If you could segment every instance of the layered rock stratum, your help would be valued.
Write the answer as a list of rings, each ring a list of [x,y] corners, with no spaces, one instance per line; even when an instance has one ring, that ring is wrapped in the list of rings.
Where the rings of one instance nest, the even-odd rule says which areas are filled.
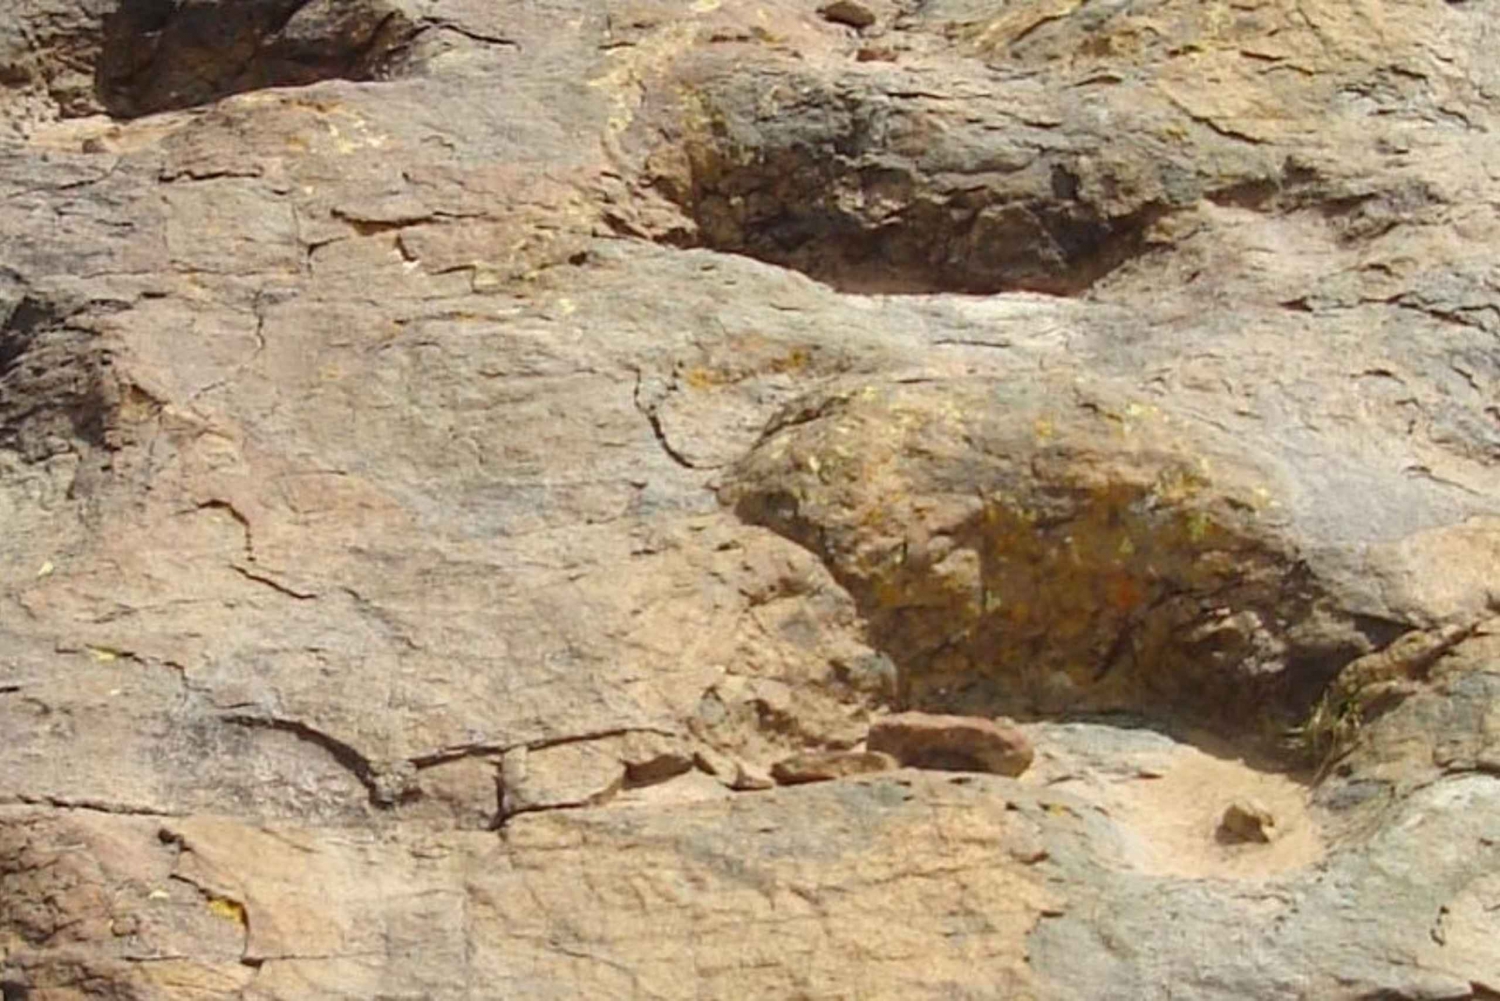
[[[1196,999],[1500,999],[1500,15],[1487,0],[1135,0],[80,0],[0,0],[0,991],[5,999]],[[1005,733],[1031,756],[1017,775],[964,756],[899,761],[865,742],[899,712],[961,717],[952,733]]]

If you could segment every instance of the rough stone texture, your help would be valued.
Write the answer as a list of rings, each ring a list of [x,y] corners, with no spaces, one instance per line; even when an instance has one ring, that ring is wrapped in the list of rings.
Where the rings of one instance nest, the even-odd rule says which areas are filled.
[[[888,753],[905,766],[946,770],[987,772],[1014,777],[1024,772],[1031,764],[1034,754],[1030,741],[1008,721],[917,712],[905,712],[875,720],[866,740],[870,749]]]
[[[1500,584],[1499,16],[1487,2],[870,2],[868,27],[827,20],[819,0],[0,1],[0,979],[6,999],[612,998],[1473,999],[1500,997]],[[902,710],[1019,718],[1036,758],[1021,778],[904,770],[768,791],[775,762],[860,747],[875,721]],[[1276,819],[1270,844],[1221,844],[1225,808],[1253,798]]]
[[[892,770],[898,766],[896,760],[889,755],[876,751],[826,751],[797,754],[778,762],[772,767],[772,774],[776,781],[784,785],[791,785],[835,780],[848,777]]]

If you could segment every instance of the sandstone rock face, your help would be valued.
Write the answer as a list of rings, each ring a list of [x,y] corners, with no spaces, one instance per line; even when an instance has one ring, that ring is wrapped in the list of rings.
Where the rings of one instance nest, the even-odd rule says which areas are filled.
[[[871,750],[885,752],[906,766],[946,770],[987,772],[1014,777],[1020,775],[1031,764],[1034,754],[1031,744],[1024,734],[1008,723],[979,718],[912,712],[905,712],[877,720],[872,726],[867,741]]]
[[[1409,999],[1500,998],[1500,271],[1499,17],[1487,3],[1302,3],[634,0],[0,0],[0,991],[6,999],[660,998]],[[907,712],[1015,719],[1033,754],[1025,771],[881,770],[880,729]],[[820,763],[832,781],[772,787],[787,762]]]

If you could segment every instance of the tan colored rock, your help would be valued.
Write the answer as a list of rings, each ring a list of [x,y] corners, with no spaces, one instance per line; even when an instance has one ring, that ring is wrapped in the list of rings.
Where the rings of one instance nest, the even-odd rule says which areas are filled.
[[[944,770],[989,772],[1013,777],[1022,774],[1031,763],[1034,753],[1029,739],[1009,722],[976,717],[906,712],[877,719],[872,725],[866,742],[871,750],[888,753],[904,766]]]
[[[853,776],[887,771],[897,767],[897,762],[892,756],[876,751],[821,751],[798,754],[777,762],[772,769],[772,775],[779,784],[790,785],[829,781]]]
[[[757,766],[741,762],[735,762],[729,783],[729,787],[736,791],[762,791],[773,788],[776,784],[775,780],[762,769]]]
[[[518,748],[504,754],[500,773],[501,813],[502,817],[537,810],[605,803],[623,787],[627,769],[610,743],[585,740],[534,749]]]
[[[1270,843],[1277,834],[1277,821],[1272,812],[1258,801],[1250,799],[1232,801],[1224,810],[1216,834],[1217,839],[1225,843]]]

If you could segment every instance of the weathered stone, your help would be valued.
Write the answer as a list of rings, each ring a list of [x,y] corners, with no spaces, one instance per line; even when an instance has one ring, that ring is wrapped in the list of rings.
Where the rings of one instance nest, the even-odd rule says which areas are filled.
[[[1030,742],[1023,733],[1008,722],[972,717],[906,712],[877,719],[872,723],[866,743],[872,751],[888,753],[904,766],[945,770],[988,772],[1012,777],[1022,774],[1030,765],[1035,754]]]
[[[1172,997],[1195,1001],[1479,997],[1498,993],[1500,699],[1493,568],[1500,550],[1497,295],[1500,30],[1489,4],[1270,2],[1233,8],[1182,0],[1108,4],[858,0],[876,21],[856,30],[806,1],[480,0],[0,0],[0,944],[6,997],[317,998]],[[808,747],[854,747],[894,708],[1025,718],[1036,761],[1021,777],[900,772],[767,792],[771,765]],[[1224,804],[1255,799],[1275,817],[1270,843],[1220,844]]]
[[[1226,843],[1243,843],[1250,842],[1269,843],[1276,834],[1276,818],[1266,807],[1253,800],[1234,801],[1224,809],[1216,834],[1219,840]]]
[[[772,776],[779,784],[792,785],[827,781],[891,770],[897,766],[896,760],[889,755],[874,751],[817,751],[797,754],[777,762],[772,769]]]
[[[535,749],[519,748],[504,754],[500,773],[501,813],[503,818],[527,811],[599,804],[608,801],[622,788],[626,777],[626,768],[612,748],[588,740]]]
[[[878,19],[876,14],[869,5],[858,0],[834,0],[819,7],[819,12],[826,20],[850,26],[857,29],[867,28],[875,24]]]

